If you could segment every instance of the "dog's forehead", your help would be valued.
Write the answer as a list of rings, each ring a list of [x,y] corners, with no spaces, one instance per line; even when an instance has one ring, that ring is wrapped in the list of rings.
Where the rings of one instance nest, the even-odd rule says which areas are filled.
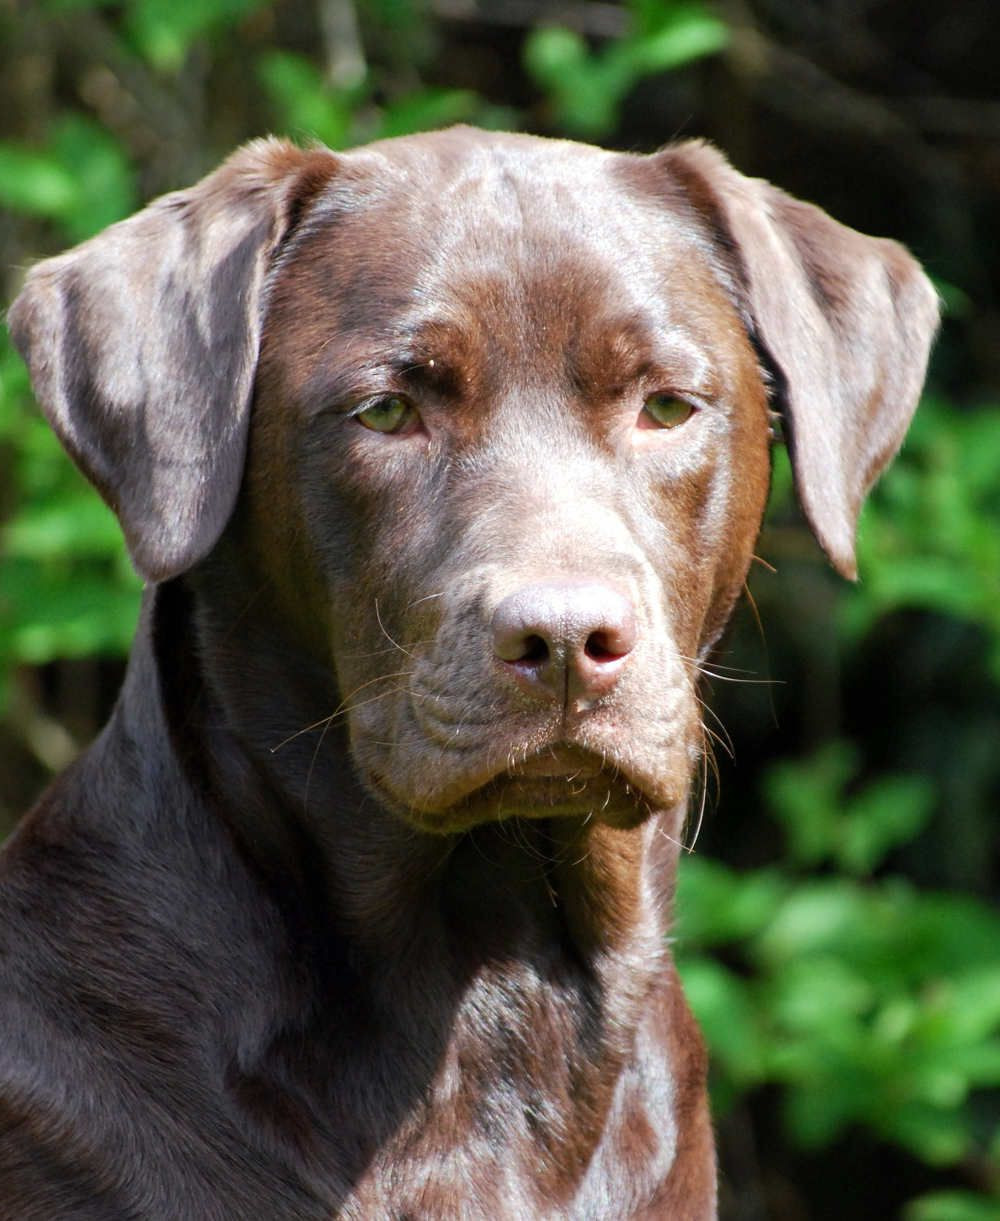
[[[697,360],[713,362],[712,351],[730,336],[736,318],[713,260],[709,242],[690,209],[677,208],[634,185],[645,160],[568,142],[460,131],[384,142],[347,155],[291,247],[277,276],[269,327],[301,375],[351,351],[361,364],[411,356],[414,361],[449,355],[469,366],[516,361],[521,367],[530,353],[535,374],[557,366],[569,348],[589,352],[589,365],[642,364],[644,346],[668,331]]]
[[[679,209],[633,185],[645,160],[570,142],[459,130],[382,142],[343,156],[340,170],[314,208],[295,247],[297,276],[307,260],[327,281],[331,292],[355,295],[362,285],[375,310],[461,297],[463,285],[494,283],[508,295],[517,286],[536,303],[554,295],[564,300],[575,292],[596,305],[602,288],[611,288],[623,302],[649,300],[662,292],[665,277],[676,271],[688,279],[711,276],[706,239],[691,210]]]
[[[508,133],[491,133],[462,128],[383,141],[340,155],[341,173],[331,186],[334,198],[342,188],[366,206],[384,202],[394,209],[417,210],[425,224],[436,217],[460,215],[465,209],[485,206],[506,215],[511,225],[551,209],[550,220],[562,209],[579,217],[588,201],[606,194],[618,163],[633,159],[589,145]]]

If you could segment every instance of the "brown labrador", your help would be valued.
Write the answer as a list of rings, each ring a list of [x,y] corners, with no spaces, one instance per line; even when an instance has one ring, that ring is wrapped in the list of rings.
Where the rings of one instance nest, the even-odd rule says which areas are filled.
[[[705,747],[697,700],[698,675],[744,584],[768,489],[770,407],[783,411],[802,505],[833,565],[852,575],[854,523],[864,494],[899,445],[921,386],[937,308],[931,285],[901,246],[859,235],[761,181],[741,177],[710,146],[688,142],[645,158],[528,137],[455,129],[338,154],[269,140],[248,145],[210,176],[33,271],[9,318],[43,407],[72,456],[116,512],[148,591],[124,690],[108,727],[25,819],[2,861],[0,1211],[18,1221],[152,1219],[538,1219],[709,1218],[715,1214],[715,1170],[701,1039],[684,1002],[666,940],[678,848]]]

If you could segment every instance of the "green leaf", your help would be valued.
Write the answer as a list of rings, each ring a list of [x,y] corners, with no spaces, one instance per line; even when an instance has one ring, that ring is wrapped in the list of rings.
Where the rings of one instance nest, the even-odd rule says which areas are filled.
[[[574,133],[592,136],[604,135],[617,124],[620,105],[634,85],[644,76],[677,68],[721,49],[728,39],[728,27],[697,5],[658,4],[645,2],[631,7],[637,19],[635,32],[621,40],[611,41],[593,53],[579,34],[559,27],[535,29],[526,39],[523,50],[524,67],[548,95],[556,120]]]
[[[697,8],[682,8],[674,11],[659,29],[635,40],[633,59],[637,71],[646,74],[675,69],[724,49],[729,40],[729,28],[720,20]]]
[[[769,981],[766,1008],[771,1018],[787,1030],[801,1032],[830,1031],[834,1026],[843,1025],[846,1018],[852,1024],[857,1016],[866,1012],[872,1005],[875,993],[872,983],[859,972],[833,954],[798,959],[788,964]]]
[[[839,879],[809,882],[796,888],[780,906],[773,920],[756,943],[756,950],[769,965],[787,964],[800,956],[841,952],[841,947],[851,944],[852,938],[866,918],[865,904],[858,901],[858,893],[850,883]]]
[[[13,444],[17,440],[31,400],[29,376],[23,361],[14,348],[6,329],[0,328],[0,442],[6,441]]]
[[[266,0],[131,0],[127,12],[126,27],[137,50],[153,65],[164,72],[175,72],[181,67],[192,44],[211,31],[227,27],[261,7]]]
[[[80,491],[52,500],[26,506],[7,524],[0,539],[6,556],[37,560],[64,558],[102,558],[116,555],[123,549],[121,531],[114,514],[91,490],[81,487]]]
[[[845,790],[858,769],[858,753],[850,743],[834,740],[808,759],[775,764],[766,774],[764,783],[769,809],[786,830],[790,858],[799,865],[812,866],[831,859],[850,874],[868,874],[880,864],[889,851],[915,836],[927,822],[935,803],[935,791],[925,777],[888,775],[847,797]]]
[[[846,1071],[824,1074],[820,1080],[791,1089],[785,1094],[783,1111],[786,1128],[800,1146],[807,1150],[814,1150],[832,1143],[850,1123],[862,1113],[869,1092],[863,1074]]]
[[[969,294],[956,284],[943,280],[938,277],[931,277],[935,289],[943,305],[942,313],[948,318],[965,318],[972,314],[975,305]]]
[[[764,1059],[759,1023],[746,984],[720,964],[708,958],[697,957],[680,960],[679,968],[686,996],[708,1042],[717,1065],[725,1068],[731,1081],[742,1089],[762,1078]]]
[[[99,124],[83,115],[71,113],[62,116],[53,123],[45,151],[30,151],[10,144],[0,145],[0,202],[12,209],[59,221],[68,240],[75,242],[83,239],[133,211],[138,201],[132,171],[118,142]]]
[[[88,569],[78,564],[70,568],[5,558],[0,567],[0,654],[22,663],[40,665],[62,657],[78,657],[96,653],[126,653],[133,636],[138,613],[140,590],[137,578],[114,585],[107,570]]]
[[[733,941],[742,941],[763,929],[772,918],[787,890],[785,881],[775,871],[761,870],[740,874],[711,859],[691,856],[680,864],[675,905],[675,938],[682,948],[701,947]]]
[[[949,980],[940,999],[947,1003],[949,1013],[948,1032],[950,1040],[967,1042],[980,1039],[1000,1031],[1000,966],[991,964],[965,971]]]
[[[47,12],[56,13],[72,12],[77,10],[109,8],[115,4],[117,0],[40,0],[40,7]]]
[[[932,1165],[948,1165],[960,1161],[968,1152],[972,1144],[968,1118],[963,1112],[950,1108],[943,1109],[920,1101],[912,1101],[886,1112],[879,1127],[884,1136],[910,1150],[920,1159]]]
[[[836,852],[837,860],[846,871],[857,874],[867,874],[879,865],[890,850],[910,840],[923,828],[931,814],[935,803],[935,794],[930,781],[923,777],[890,775],[868,786],[852,798],[845,814]]]
[[[477,116],[480,100],[477,94],[468,90],[423,89],[387,104],[382,114],[377,131],[377,138],[394,137],[473,120]]]
[[[794,862],[807,866],[819,863],[833,855],[841,834],[841,791],[856,770],[858,763],[857,750],[847,742],[835,740],[807,760],[775,764],[765,775],[764,788],[769,810],[782,825],[787,835],[789,855]]]
[[[60,218],[70,213],[77,206],[80,190],[71,172],[50,153],[33,151],[5,142],[0,145],[0,205],[12,210],[42,217]]]
[[[275,51],[262,56],[257,65],[257,75],[279,114],[281,126],[302,138],[317,139],[331,148],[342,148],[352,143],[352,125],[355,106],[360,96],[356,90],[340,92],[328,87],[316,67],[304,57],[290,52]]]
[[[588,57],[588,50],[584,40],[578,33],[559,27],[543,27],[532,31],[525,42],[523,56],[526,69],[537,81],[551,89],[562,89],[568,78],[575,77],[586,64]]]
[[[134,174],[118,141],[100,125],[83,115],[70,113],[63,116],[54,124],[51,141],[54,155],[62,165],[70,168],[75,181],[76,201],[74,208],[60,215],[64,229],[71,241],[80,241],[132,213],[139,203]]]
[[[910,1202],[904,1210],[904,1221],[1000,1221],[1000,1199],[965,1191],[944,1191],[928,1194]]]
[[[901,903],[902,895],[897,896],[899,916],[899,931],[912,951],[914,963],[919,963],[924,982],[939,976],[948,979],[960,978],[967,971],[991,970],[997,964],[997,948],[1000,944],[1000,916],[992,909],[973,898],[960,895],[925,893]]]
[[[988,404],[973,410],[957,410],[949,404],[928,397],[919,408],[902,454],[876,489],[862,515],[858,537],[858,552],[862,581],[842,603],[840,620],[848,639],[858,639],[879,616],[901,607],[922,607],[981,625],[991,636],[990,669],[1000,682],[1000,479],[1000,408]]]

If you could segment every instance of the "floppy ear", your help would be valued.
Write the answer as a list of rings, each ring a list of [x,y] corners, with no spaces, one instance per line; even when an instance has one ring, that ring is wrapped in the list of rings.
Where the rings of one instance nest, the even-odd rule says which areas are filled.
[[[798,496],[809,523],[833,565],[847,578],[856,576],[854,542],[857,519],[864,497],[901,443],[919,397],[938,316],[937,294],[915,260],[896,242],[868,237],[841,225],[819,209],[792,198],[766,182],[741,176],[713,147],[693,141],[669,148],[657,155],[729,253],[749,332],[772,369],[785,421]]]
[[[266,275],[283,239],[307,203],[335,171],[335,157],[324,150],[303,151],[279,140],[259,140],[245,147],[191,189],[170,194],[63,255],[35,266],[9,313],[10,331],[30,370],[37,398],[68,452],[119,517],[135,567],[149,580],[163,580],[190,567],[213,547],[231,514],[241,482],[251,397],[261,331]]]

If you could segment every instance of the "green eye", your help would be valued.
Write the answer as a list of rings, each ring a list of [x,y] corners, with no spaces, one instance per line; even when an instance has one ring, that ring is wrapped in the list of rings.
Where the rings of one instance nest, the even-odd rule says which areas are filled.
[[[379,433],[388,434],[400,432],[409,424],[413,422],[416,413],[411,404],[402,396],[389,395],[377,400],[356,415],[359,422],[368,429]]]
[[[674,428],[686,422],[694,413],[694,408],[688,403],[667,393],[658,393],[649,396],[644,402],[644,412],[658,425],[663,428]]]

